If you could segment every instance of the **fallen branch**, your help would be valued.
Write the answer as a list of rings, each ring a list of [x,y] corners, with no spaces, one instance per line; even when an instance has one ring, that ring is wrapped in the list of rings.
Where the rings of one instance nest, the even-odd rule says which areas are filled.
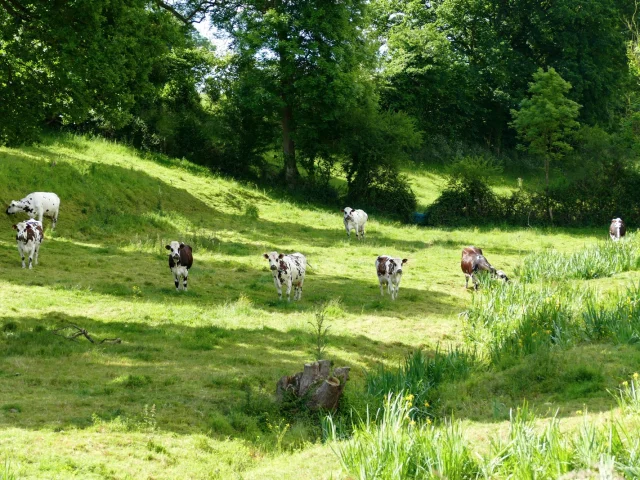
[[[77,337],[83,336],[87,339],[93,344],[101,344],[106,343],[115,344],[119,344],[122,342],[120,338],[106,338],[99,341],[94,340],[91,336],[86,329],[80,327],[74,324],[70,324],[60,328],[53,331],[54,335],[60,336],[69,340],[76,341]],[[70,329],[76,330],[74,334],[68,335],[58,333]]]

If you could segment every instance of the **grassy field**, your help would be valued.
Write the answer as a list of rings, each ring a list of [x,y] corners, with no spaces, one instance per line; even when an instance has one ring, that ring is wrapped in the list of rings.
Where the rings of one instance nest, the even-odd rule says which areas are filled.
[[[0,478],[344,478],[340,461],[329,443],[323,443],[319,419],[297,412],[279,410],[272,398],[279,377],[297,372],[314,357],[313,323],[317,312],[324,311],[329,327],[325,357],[353,369],[339,416],[367,410],[366,372],[397,367],[409,352],[421,350],[432,356],[438,346],[469,345],[462,314],[473,306],[474,292],[465,290],[458,262],[463,245],[480,245],[493,265],[506,271],[516,283],[526,255],[550,248],[566,254],[605,239],[606,230],[480,228],[463,230],[425,229],[371,218],[364,243],[346,239],[340,212],[289,201],[269,191],[211,175],[204,169],[182,161],[140,156],[134,150],[105,141],[60,136],[35,147],[16,149],[0,148],[0,203],[6,204],[32,191],[54,191],[62,198],[58,228],[52,233],[48,219],[38,267],[22,271],[11,226],[17,218],[0,216],[0,379]],[[582,417],[576,411],[606,412],[617,407],[609,392],[639,367],[640,351],[634,343],[600,339],[568,345],[549,354],[517,357],[496,367],[476,366],[473,375],[441,384],[438,418],[453,412],[467,431],[473,448],[482,448],[488,436],[505,428],[510,410],[527,398],[531,409],[543,418],[557,413],[571,425]],[[263,253],[272,250],[305,253],[310,264],[301,303],[279,303]],[[373,261],[381,253],[409,258],[397,301],[380,297]],[[187,292],[175,292],[164,246],[173,239],[191,244],[195,258]],[[575,289],[590,288],[599,296],[623,289],[640,279],[635,264],[608,278],[570,280]],[[436,172],[411,175],[422,206],[434,200],[445,182]],[[94,345],[83,339],[73,342],[52,334],[55,329],[71,323],[81,326],[98,339],[120,337],[123,343]]]

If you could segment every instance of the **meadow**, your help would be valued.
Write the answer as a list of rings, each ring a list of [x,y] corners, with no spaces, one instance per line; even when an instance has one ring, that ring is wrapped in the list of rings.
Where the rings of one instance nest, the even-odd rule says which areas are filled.
[[[398,478],[397,472],[359,475],[357,457],[348,451],[354,439],[364,438],[361,448],[370,448],[365,432],[386,423],[366,421],[382,407],[390,424],[398,417],[403,425],[394,430],[424,446],[419,452],[432,452],[434,435],[461,436],[463,469],[451,470],[450,478],[507,477],[509,464],[481,464],[475,454],[499,457],[500,448],[486,449],[490,439],[510,440],[509,428],[537,432],[549,428],[580,433],[580,424],[606,429],[606,419],[638,414],[619,395],[621,382],[628,382],[640,363],[640,286],[637,238],[612,246],[606,243],[607,230],[489,228],[439,229],[405,225],[371,216],[364,243],[345,237],[341,213],[291,199],[279,192],[220,177],[186,161],[146,155],[102,139],[58,135],[30,148],[0,148],[0,201],[3,205],[32,191],[55,191],[61,198],[60,219],[53,233],[48,219],[38,267],[22,270],[11,227],[16,217],[0,216],[0,389],[0,478],[376,478]],[[340,408],[330,421],[292,406],[278,407],[272,398],[278,378],[298,371],[318,354],[314,323],[321,312],[328,327],[323,355],[337,366],[351,366],[351,376]],[[304,252],[310,264],[301,302],[278,302],[264,251]],[[459,264],[461,248],[471,244],[481,246],[489,260],[514,280],[508,286],[484,279],[480,292],[466,290]],[[408,258],[397,302],[380,296],[373,262],[381,253]],[[164,245],[178,239],[193,246],[194,262],[187,292],[175,292]],[[586,455],[562,469],[523,478],[551,478],[559,472],[618,460],[620,451],[631,452],[623,441],[621,448]],[[432,202],[445,182],[437,172],[410,175],[421,204]],[[120,337],[122,343],[94,345],[84,339],[73,342],[53,333],[69,323],[83,327],[98,339]],[[431,478],[441,467],[406,472],[406,477]],[[622,473],[633,477],[632,461]],[[526,399],[526,412],[513,417]],[[527,446],[540,439],[531,432]]]

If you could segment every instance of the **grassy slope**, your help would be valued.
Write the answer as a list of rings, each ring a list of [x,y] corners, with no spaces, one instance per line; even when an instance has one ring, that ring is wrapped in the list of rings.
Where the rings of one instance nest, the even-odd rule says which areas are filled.
[[[142,159],[129,149],[100,140],[61,137],[34,148],[0,149],[0,200],[3,204],[36,190],[56,191],[63,200],[57,232],[46,231],[39,264],[33,271],[21,270],[10,226],[16,218],[0,217],[0,306],[0,458],[10,458],[16,471],[26,478],[193,478],[241,476],[245,478],[323,478],[340,470],[329,447],[305,443],[318,434],[311,422],[294,422],[278,444],[277,437],[284,425],[267,424],[261,412],[272,408],[268,398],[279,376],[296,372],[312,357],[313,339],[308,325],[321,302],[338,301],[329,314],[328,358],[354,368],[346,400],[357,405],[363,369],[384,361],[393,366],[413,348],[433,349],[438,342],[459,342],[458,316],[471,299],[458,266],[461,247],[470,244],[481,245],[494,265],[511,273],[525,253],[550,246],[566,251],[594,241],[603,232],[475,229],[471,230],[425,229],[372,220],[368,225],[368,240],[362,245],[347,241],[339,213],[273,199],[268,192],[209,175],[185,162]],[[513,393],[508,369],[496,378],[480,381],[476,395],[473,383],[452,386],[444,403],[482,433],[504,418],[495,411],[517,403],[524,391],[542,405],[558,407],[568,413],[582,402],[602,410],[612,403],[604,396],[583,392],[567,395],[526,385]],[[262,252],[273,250],[305,252],[311,264],[301,303],[279,303]],[[376,255],[387,253],[410,258],[397,302],[380,298],[373,265]],[[186,240],[195,248],[189,293],[175,293],[163,246],[172,239]],[[99,338],[121,337],[123,344],[94,346],[83,340],[73,344],[47,331],[66,322],[78,323]],[[603,385],[613,385],[638,359],[635,350],[611,354],[612,361],[601,374]],[[435,199],[434,186],[442,185],[441,177],[413,175],[422,205]],[[564,360],[588,363],[605,351],[584,349]],[[633,271],[606,285],[624,284],[637,277]],[[244,215],[250,205],[258,206],[259,218]],[[144,409],[155,404],[154,414]]]

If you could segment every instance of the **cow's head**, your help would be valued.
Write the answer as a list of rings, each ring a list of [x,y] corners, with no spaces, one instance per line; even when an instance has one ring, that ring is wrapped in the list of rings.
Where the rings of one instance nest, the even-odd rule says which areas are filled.
[[[274,271],[278,270],[278,269],[280,265],[280,259],[285,255],[281,254],[277,254],[279,253],[275,251],[267,253],[263,253],[263,257],[269,261],[270,269],[270,270]]]
[[[409,261],[407,260],[409,259],[391,258],[389,260],[389,264],[390,264],[388,269],[389,273],[393,274],[393,273],[402,275],[402,266]]]
[[[344,220],[353,220],[352,214],[354,211],[355,210],[350,207],[345,207],[345,208],[341,210],[343,212],[344,216]]]
[[[29,220],[30,221],[21,222],[12,226],[13,229],[16,230],[16,239],[22,240],[26,242],[31,239],[37,240],[40,236],[40,232],[38,229],[39,226],[41,230],[41,226],[40,222]]]
[[[12,201],[8,208],[6,210],[6,214],[14,214],[20,212],[25,211],[25,205],[20,201]]]
[[[166,249],[170,251],[170,257],[177,263],[180,259],[180,251],[184,248],[185,244],[177,241],[173,241],[168,245],[166,245]]]
[[[495,277],[506,282],[509,282],[509,279],[504,271],[500,270],[496,270],[495,273]]]
[[[612,219],[612,225],[615,226],[622,225],[622,223],[623,223],[621,218],[616,218]]]

